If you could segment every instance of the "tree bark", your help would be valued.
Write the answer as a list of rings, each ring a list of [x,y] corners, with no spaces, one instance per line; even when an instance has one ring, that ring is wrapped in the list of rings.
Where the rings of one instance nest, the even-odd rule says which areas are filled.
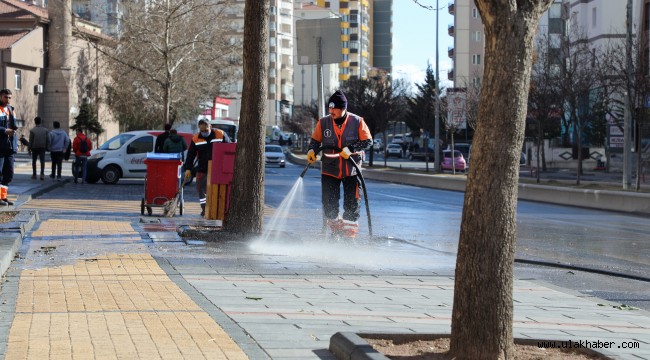
[[[549,7],[552,0],[527,0],[509,1],[475,0],[483,21],[485,32],[485,65],[483,86],[481,90],[477,129],[475,133],[472,160],[466,188],[457,258],[452,318],[451,353],[457,359],[512,359],[513,339],[512,331],[513,313],[513,265],[515,249],[517,193],[519,162],[523,140],[533,52],[533,41],[540,15]]]
[[[262,232],[263,224],[264,189],[264,142],[265,130],[263,120],[265,116],[265,100],[267,92],[267,83],[269,20],[269,1],[245,0],[244,27],[243,68],[243,87],[240,120],[240,125],[231,195],[231,207],[226,219],[226,230],[241,234],[258,234]]]

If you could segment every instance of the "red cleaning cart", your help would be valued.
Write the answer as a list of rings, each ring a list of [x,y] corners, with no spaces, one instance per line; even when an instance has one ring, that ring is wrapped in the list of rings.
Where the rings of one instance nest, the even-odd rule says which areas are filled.
[[[141,204],[141,213],[143,216],[146,208],[148,215],[152,215],[152,207],[163,207],[167,201],[172,200],[179,189],[181,172],[180,169],[182,162],[180,158],[180,154],[171,154],[149,153],[144,161],[146,165],[145,190],[145,195],[142,199]],[[179,203],[177,208],[181,217],[183,213],[183,191],[181,187],[178,199]]]

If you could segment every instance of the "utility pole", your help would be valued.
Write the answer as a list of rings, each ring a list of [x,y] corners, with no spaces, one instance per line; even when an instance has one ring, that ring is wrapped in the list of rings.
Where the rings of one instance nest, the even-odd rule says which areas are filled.
[[[624,154],[623,158],[624,162],[623,167],[623,189],[627,190],[631,188],[631,184],[632,156],[631,152],[632,140],[632,116],[631,107],[635,105],[632,100],[632,87],[630,83],[632,80],[632,37],[633,19],[632,0],[627,0],[627,9],[626,25],[627,29],[626,36],[626,77],[627,93],[624,99],[625,100],[624,127]]]
[[[439,133],[440,117],[440,103],[439,105],[440,97],[440,88],[439,84],[440,80],[439,75],[439,51],[438,47],[439,29],[438,21],[439,17],[439,0],[436,0],[436,29],[435,52],[436,59],[435,62],[435,73],[436,89],[435,96],[436,94],[435,105],[435,126],[434,130],[435,138],[434,148],[435,152],[434,161],[434,166],[435,172],[440,172],[440,161],[441,161],[440,157],[442,149],[440,149]],[[428,146],[428,144],[426,144],[425,150]]]

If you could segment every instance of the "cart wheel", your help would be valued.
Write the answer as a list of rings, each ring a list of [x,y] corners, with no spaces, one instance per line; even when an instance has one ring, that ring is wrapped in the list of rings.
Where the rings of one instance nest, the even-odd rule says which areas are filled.
[[[145,200],[146,199],[142,198],[141,203],[141,215],[144,215],[145,209]]]
[[[147,208],[147,212],[150,217],[152,214],[152,207],[148,206]]]
[[[182,216],[183,214],[183,202],[181,199],[179,202],[179,215]]]

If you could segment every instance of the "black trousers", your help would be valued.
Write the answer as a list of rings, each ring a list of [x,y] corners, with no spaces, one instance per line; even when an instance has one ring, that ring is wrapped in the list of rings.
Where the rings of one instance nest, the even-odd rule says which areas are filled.
[[[32,155],[32,161],[33,175],[37,175],[37,169],[36,165],[37,159],[40,160],[41,169],[40,174],[44,176],[45,162],[45,154],[46,150],[44,149],[31,149]]]
[[[62,151],[53,151],[50,153],[52,165],[52,177],[56,177],[61,178],[62,164],[64,155]]]
[[[359,187],[357,177],[355,176],[346,177],[342,179],[338,179],[334,177],[326,175],[321,175],[322,191],[322,201],[324,213],[327,219],[334,219],[338,217],[339,212],[340,192],[341,184],[343,184],[343,191],[344,195],[343,206],[344,211],[342,218],[349,221],[357,221],[360,215],[359,207],[360,203]]]

